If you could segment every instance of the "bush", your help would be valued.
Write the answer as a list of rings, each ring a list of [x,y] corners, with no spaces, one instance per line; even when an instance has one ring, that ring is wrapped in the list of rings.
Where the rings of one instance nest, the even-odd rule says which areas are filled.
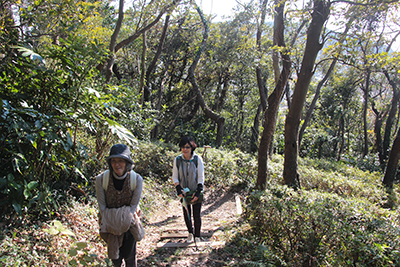
[[[373,203],[356,198],[342,198],[336,194],[305,190],[294,191],[284,186],[271,186],[264,192],[255,192],[248,197],[245,217],[250,227],[244,235],[252,240],[254,250],[250,253],[252,260],[257,261],[260,256],[260,249],[264,252],[264,256],[270,259],[272,253],[275,257],[274,266],[363,266],[398,266],[400,262],[400,244],[399,215],[392,211],[385,210],[378,207]]]

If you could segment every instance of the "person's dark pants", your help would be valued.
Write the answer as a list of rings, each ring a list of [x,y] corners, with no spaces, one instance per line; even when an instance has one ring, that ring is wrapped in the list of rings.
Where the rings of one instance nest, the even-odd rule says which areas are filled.
[[[136,250],[136,241],[130,232],[131,231],[129,231],[124,234],[123,242],[122,245],[119,250],[119,259],[115,260],[112,260],[114,266],[119,267],[122,265],[122,260],[126,261],[125,262],[125,266],[128,267],[136,267],[137,265]]]
[[[185,207],[183,207],[183,212],[186,225],[189,232],[190,233],[194,233],[194,238],[195,237],[200,237],[201,229],[201,209],[202,203],[196,203],[198,204],[188,205],[188,212],[187,212]],[[193,227],[191,218],[193,213],[194,225],[194,232],[193,231]]]

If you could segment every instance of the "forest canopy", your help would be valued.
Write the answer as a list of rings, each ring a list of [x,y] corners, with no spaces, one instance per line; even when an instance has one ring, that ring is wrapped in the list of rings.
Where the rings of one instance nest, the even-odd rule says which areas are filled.
[[[339,161],[371,171],[381,172],[385,185],[389,188],[400,179],[396,177],[399,154],[399,65],[398,36],[400,32],[399,1],[336,1],[318,0],[302,2],[292,1],[257,1],[239,2],[231,16],[223,21],[214,21],[214,17],[204,13],[195,1],[169,0],[147,1],[68,1],[1,1],[0,6],[0,78],[1,131],[0,148],[0,199],[2,214],[32,210],[44,216],[51,216],[52,209],[62,197],[56,193],[75,186],[79,189],[91,183],[90,179],[103,167],[104,158],[113,142],[124,142],[133,147],[139,142],[151,140],[175,145],[182,135],[194,136],[199,145],[241,150],[258,156],[257,188],[264,189],[268,178],[268,160],[272,154],[284,154],[283,184],[300,189],[302,181],[297,165],[298,157]]]

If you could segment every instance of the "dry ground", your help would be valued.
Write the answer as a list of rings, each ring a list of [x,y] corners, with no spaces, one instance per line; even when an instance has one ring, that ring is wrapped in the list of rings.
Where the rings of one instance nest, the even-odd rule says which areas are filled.
[[[219,190],[205,191],[205,200],[202,207],[202,242],[196,246],[187,246],[186,239],[187,233],[184,222],[181,204],[177,198],[171,201],[167,208],[152,214],[150,218],[146,218],[147,222],[145,227],[146,233],[145,237],[138,245],[138,266],[224,266],[228,266],[230,261],[229,257],[225,252],[225,241],[231,233],[232,226],[238,219],[238,208],[236,204],[238,200],[234,193],[228,191],[221,188]],[[178,235],[174,238],[165,238],[165,234],[172,234]],[[179,246],[174,248],[167,247],[172,245]]]

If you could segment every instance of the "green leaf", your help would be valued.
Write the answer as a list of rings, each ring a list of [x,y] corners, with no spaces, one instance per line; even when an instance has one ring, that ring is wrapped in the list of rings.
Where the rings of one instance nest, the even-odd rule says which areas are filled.
[[[39,184],[37,181],[31,181],[27,186],[28,189],[31,190],[37,187]]]
[[[59,231],[53,227],[51,227],[47,229],[43,229],[43,232],[46,232],[52,235],[55,235],[59,233]]]
[[[19,214],[21,213],[21,204],[17,203],[13,203],[12,205],[15,211]]]
[[[75,249],[70,249],[68,253],[71,257],[72,255],[72,257],[77,255],[77,250]]]
[[[85,242],[76,242],[76,245],[79,250],[81,250],[87,247],[87,243]]]
[[[65,228],[64,227],[60,221],[56,220],[54,220],[53,223],[54,228],[56,228],[58,230],[63,229],[61,228]]]
[[[22,54],[22,56],[26,57],[30,57],[31,60],[37,60],[41,63],[45,64],[45,60],[40,55],[36,53],[32,50],[24,47],[18,46],[11,46],[14,48],[18,49]]]

